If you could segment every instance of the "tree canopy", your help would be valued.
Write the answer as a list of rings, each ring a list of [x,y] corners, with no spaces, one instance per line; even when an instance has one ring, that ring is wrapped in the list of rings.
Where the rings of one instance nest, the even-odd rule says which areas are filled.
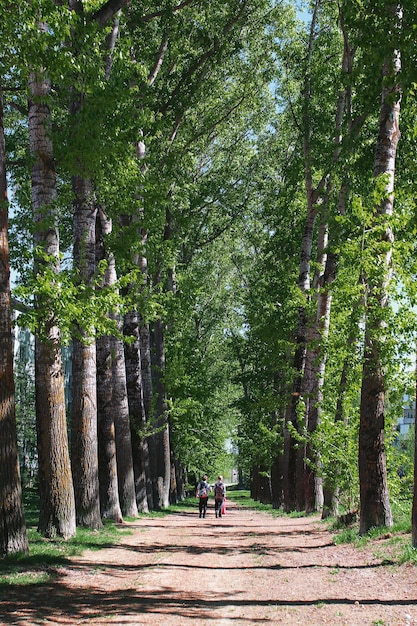
[[[196,0],[152,2],[40,0],[20,3],[5,1],[1,30],[0,79],[4,103],[5,166],[9,190],[11,265],[17,278],[12,292],[26,307],[18,323],[34,332],[45,360],[51,362],[50,344],[74,346],[74,375],[96,381],[98,404],[89,418],[69,402],[66,419],[85,440],[87,420],[97,422],[101,458],[100,423],[111,396],[118,462],[121,473],[120,432],[131,429],[136,499],[140,509],[167,505],[204,473],[223,473],[235,464],[257,497],[288,510],[331,510],[328,498],[350,508],[362,507],[362,532],[379,523],[390,524],[388,488],[399,491],[393,432],[405,393],[410,393],[410,366],[416,330],[415,301],[415,46],[416,10],[411,0],[398,5],[355,0],[306,2],[300,10],[291,2],[271,0]],[[128,345],[132,350],[125,375],[116,374],[116,351],[127,364]],[[119,422],[122,395],[129,404],[127,422]],[[37,401],[38,434],[48,422]],[[17,412],[18,431],[29,430]],[[25,394],[19,377],[18,404]],[[374,467],[382,468],[366,486]],[[87,371],[88,358],[98,371]]]

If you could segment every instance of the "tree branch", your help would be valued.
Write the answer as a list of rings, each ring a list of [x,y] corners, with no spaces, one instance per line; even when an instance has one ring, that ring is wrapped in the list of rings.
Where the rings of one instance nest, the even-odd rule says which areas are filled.
[[[190,77],[203,67],[208,60],[216,54],[223,44],[226,36],[239,21],[239,20],[246,9],[246,2],[243,2],[240,10],[223,29],[220,34],[215,40],[211,48],[204,53],[201,57],[197,59],[194,63],[182,77],[179,83],[172,93],[171,96],[164,106],[161,106],[160,113],[165,114],[175,99],[175,98],[180,92],[184,84],[188,84]],[[203,69],[197,82],[201,81],[204,76],[205,72]]]
[[[148,85],[151,86],[155,80],[158,74],[162,64],[165,54],[167,50],[169,40],[166,36],[161,43],[155,63],[153,68],[148,77]]]
[[[242,94],[236,103],[220,117],[202,131],[196,134],[186,143],[184,147],[184,151],[188,149],[197,139],[211,131],[217,126],[229,118],[229,117],[242,103],[245,100],[246,94]]]
[[[150,21],[156,17],[160,17],[167,13],[166,8],[165,10],[157,11],[146,15],[141,17],[140,21],[144,23]],[[170,11],[174,14],[186,7],[194,3],[196,0],[185,0],[179,4],[171,9]]]
[[[119,11],[125,7],[130,4],[131,0],[108,0],[101,8],[92,15],[93,20],[97,21],[100,26],[104,25]]]

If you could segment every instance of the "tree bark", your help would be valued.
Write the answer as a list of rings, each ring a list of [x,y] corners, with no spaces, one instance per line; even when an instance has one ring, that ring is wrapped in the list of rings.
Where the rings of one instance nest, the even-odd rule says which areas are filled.
[[[28,543],[24,513],[18,453],[15,404],[15,391],[13,371],[13,355],[11,321],[10,267],[9,260],[8,227],[8,206],[6,172],[6,159],[4,129],[3,98],[2,87],[0,82],[0,464],[1,468],[0,477],[0,492],[2,496],[0,500],[0,557],[6,556],[18,553],[28,553]]]
[[[109,457],[103,454],[103,448],[99,453],[97,409],[102,396],[97,390],[97,380],[102,380],[97,374],[97,368],[100,358],[106,360],[109,353],[113,355],[113,347],[117,354],[117,367],[120,367],[120,348],[112,345],[108,346],[105,340],[96,345],[85,329],[79,328],[78,337],[74,338],[74,365],[76,369],[73,378],[73,439],[77,448],[73,455],[74,467],[77,474],[79,516],[84,526],[95,527],[102,525],[100,515],[121,521],[120,503],[111,490],[117,488],[117,470],[108,467]],[[91,287],[96,268],[95,230],[97,213],[96,201],[92,181],[83,175],[83,162],[79,161],[79,174],[73,177],[73,189],[75,198],[74,225],[74,265],[79,269],[80,281]],[[92,17],[102,26],[113,17],[114,23],[105,40],[105,78],[109,79],[112,63],[112,54],[118,31],[118,19],[116,15],[125,3],[110,0]],[[74,117],[81,112],[85,95],[73,87],[72,91],[71,112]],[[85,19],[84,6],[77,0],[69,0],[69,7]],[[101,420],[102,432],[114,438],[114,427],[104,428],[105,418]],[[134,515],[137,511],[134,502],[125,508]],[[111,493],[114,500],[109,508],[107,498]],[[125,475],[123,471],[122,491],[125,496]],[[112,478],[112,488],[109,489],[107,471]],[[99,460],[105,458],[105,466],[99,468]],[[74,45],[74,56],[78,54],[77,45]],[[113,398],[121,396],[113,390]],[[120,427],[120,439],[125,439]],[[113,482],[116,475],[116,486]]]
[[[73,339],[72,396],[72,466],[73,470],[78,524],[90,528],[100,528],[102,524],[100,510],[98,453],[97,407],[96,358],[96,345],[85,329],[79,327],[77,334]],[[91,182],[80,176],[74,176],[72,182],[74,197],[74,248],[73,252],[74,266],[78,269],[80,280],[87,285],[91,285],[95,270],[95,223],[97,210],[94,202]]]
[[[415,549],[417,546],[417,425],[417,358],[417,343],[416,341],[415,352],[416,357],[415,370],[415,386],[416,394],[415,399],[414,440],[414,475],[413,490],[412,513],[412,545]]]
[[[72,355],[72,425],[71,436],[72,446],[71,457],[76,505],[77,519],[77,525],[87,528],[98,529],[102,527],[99,496],[97,408],[96,389],[96,348],[95,343],[86,343],[74,337]]]
[[[298,325],[296,339],[296,345],[293,363],[295,375],[292,387],[291,398],[287,406],[285,414],[284,441],[283,494],[285,511],[289,512],[293,510],[303,510],[305,497],[304,482],[304,447],[300,445],[296,434],[301,432],[297,411],[301,392],[306,352],[306,341],[305,334],[306,328],[304,307],[299,307]]]
[[[164,379],[165,369],[165,355],[163,325],[161,318],[156,320],[154,327],[154,377],[156,393],[156,401],[155,414],[151,422],[152,428],[152,434],[149,440],[151,459],[151,473],[152,477],[154,505],[156,509],[167,508],[169,504],[170,480],[171,471],[170,464],[170,449],[168,415],[168,409],[166,399],[166,392]]]
[[[306,384],[303,393],[306,399],[307,407],[306,423],[308,435],[306,449],[306,473],[305,477],[306,493],[306,513],[323,509],[324,501],[320,456],[313,443],[313,438],[321,419],[322,390],[326,364],[326,352],[325,345],[329,330],[332,295],[331,286],[336,277],[337,269],[337,257],[331,250],[331,235],[328,223],[329,202],[333,185],[333,172],[327,177],[326,192],[322,208],[322,216],[319,230],[317,268],[313,284],[317,306],[316,318],[310,331],[307,351],[305,373]],[[343,10],[338,17],[344,41],[341,71],[345,87],[339,91],[336,104],[334,146],[331,162],[335,166],[339,161],[342,148],[343,130],[343,120],[347,117],[347,137],[351,138],[354,128],[352,113],[351,77],[355,50],[350,44],[348,34],[345,27]],[[337,212],[341,215],[345,214],[349,174],[347,168],[344,168],[337,201]],[[335,498],[330,497],[332,504]]]
[[[149,328],[145,324],[138,310],[131,310],[124,316],[123,333],[126,338],[133,339],[132,343],[125,342],[124,347],[128,401],[131,424],[132,450],[134,469],[136,497],[139,512],[147,512],[153,509],[153,499],[148,434],[148,421],[151,414],[152,396],[151,363],[149,339]],[[141,271],[145,285],[148,279],[147,268],[147,258],[143,255],[135,254],[133,260],[135,264]],[[137,221],[136,216],[124,215],[119,218],[123,227],[132,227]],[[143,142],[138,142],[135,150],[139,160],[143,160],[145,156],[145,147]],[[137,232],[143,246],[145,247],[147,236],[137,225]],[[143,173],[147,170],[142,163]],[[144,202],[139,196],[138,201]],[[140,208],[139,213],[144,212]]]
[[[144,322],[139,310],[132,310],[125,316],[123,330],[125,337],[134,338],[134,342],[130,344],[124,342],[128,399],[131,420],[132,442],[132,450],[134,467],[136,498],[139,511],[146,512],[154,509],[154,503],[148,435],[149,426],[152,409],[153,390],[152,385],[150,340],[149,325]],[[146,229],[142,229],[139,223],[144,214],[143,199],[140,188],[138,194],[138,215],[122,215],[120,219],[122,225],[130,227],[136,224],[138,237],[141,242],[143,250],[142,254],[135,254],[133,260],[136,266],[140,269],[145,286],[149,280],[147,258],[145,254],[148,233]],[[145,176],[147,169],[145,161],[146,149],[144,141],[140,140],[135,143],[135,151],[138,161],[138,167]],[[167,41],[165,41],[148,81],[149,85],[155,80],[161,66],[166,49]]]
[[[300,432],[298,413],[299,400],[303,390],[303,382],[306,359],[307,325],[306,307],[302,305],[299,309],[297,329],[295,341],[296,345],[293,364],[294,372],[294,379],[291,396],[286,410],[284,438],[284,508],[287,512],[296,509],[302,511],[305,506],[305,479],[304,448],[294,435],[293,429]],[[313,183],[311,156],[311,126],[310,113],[311,81],[310,74],[317,16],[321,0],[315,0],[308,45],[304,86],[303,139],[305,188],[307,204],[307,211],[301,245],[298,286],[307,303],[310,297],[310,268],[313,237],[319,205],[320,192],[326,180],[321,180],[315,189]]]
[[[143,392],[141,359],[139,314],[135,311],[131,311],[125,316],[123,333],[125,337],[134,337],[134,342],[129,344],[125,342],[124,349],[126,368],[126,379],[130,418],[132,426],[131,430],[136,499],[138,511],[145,513],[149,511],[147,483],[150,479],[149,452],[146,434],[147,428],[147,422],[144,403]]]
[[[98,430],[99,480],[101,518],[112,519],[119,523],[123,520],[119,494],[119,481],[118,474],[115,417],[113,410],[113,399],[114,389],[113,370],[114,346],[113,337],[106,334],[97,338],[96,343],[97,364],[96,375]],[[95,248],[95,267],[104,257],[104,250],[102,238],[99,211],[95,215],[95,240],[97,244]]]
[[[47,295],[36,296],[35,305],[40,316],[40,329],[35,339],[35,375],[40,504],[39,531],[49,537],[61,536],[66,539],[72,537],[76,531],[75,504],[68,444],[62,359],[61,336],[50,299]],[[51,269],[58,277],[59,271],[59,238],[54,205],[56,194],[56,177],[52,143],[49,137],[51,118],[49,108],[45,101],[50,92],[50,84],[41,71],[37,74],[33,71],[30,75],[29,84],[31,96],[29,103],[29,126],[30,150],[33,161],[32,170],[32,203],[35,225],[35,249],[41,249],[41,254],[35,257],[35,273],[42,274],[44,269]]]
[[[102,518],[111,519],[119,523],[123,521],[120,503],[118,485],[117,455],[114,417],[111,410],[112,404],[112,375],[111,364],[107,361],[111,360],[111,341],[109,336],[103,336],[96,341],[97,351],[97,394],[98,416],[99,452],[99,470],[100,504]]]
[[[101,405],[100,418],[109,423],[114,419],[116,447],[117,453],[117,468],[119,499],[122,515],[136,517],[138,512],[136,503],[135,486],[132,455],[132,444],[126,381],[126,375],[123,343],[117,336],[112,335],[101,342],[100,367],[98,374],[98,396],[110,398],[110,405],[107,401]],[[106,237],[111,233],[112,224],[100,207],[97,214],[96,233],[96,255],[97,261],[106,260],[107,266],[103,277],[102,288],[115,289],[117,278],[114,255],[107,250]],[[120,333],[121,325],[118,310],[106,313],[108,317],[114,319]],[[110,384],[110,390],[101,390],[100,385],[101,380],[106,380],[106,384]],[[102,367],[110,369],[109,375],[101,371]]]
[[[147,427],[147,432],[149,432],[153,407],[153,392],[152,369],[151,344],[151,337],[149,324],[145,322],[140,315],[139,322],[140,360],[141,364],[143,396]],[[149,509],[154,510],[154,502],[152,476],[151,461],[151,448],[149,440],[150,435],[148,434],[146,439],[148,448],[149,472],[146,476],[147,497]]]

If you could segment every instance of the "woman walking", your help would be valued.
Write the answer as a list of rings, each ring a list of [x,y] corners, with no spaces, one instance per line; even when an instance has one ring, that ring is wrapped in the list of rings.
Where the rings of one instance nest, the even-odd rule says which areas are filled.
[[[222,516],[224,501],[225,499],[226,489],[221,475],[219,475],[217,481],[214,486],[215,508],[215,516],[221,518]]]
[[[207,475],[203,475],[202,480],[198,483],[196,491],[196,495],[199,499],[199,517],[206,517],[208,498],[211,488],[207,481]]]

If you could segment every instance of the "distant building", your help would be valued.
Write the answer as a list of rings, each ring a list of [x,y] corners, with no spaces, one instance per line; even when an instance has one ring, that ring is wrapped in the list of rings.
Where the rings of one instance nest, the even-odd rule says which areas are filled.
[[[416,402],[410,398],[407,394],[404,398],[403,413],[397,424],[397,430],[400,436],[405,436],[408,434],[409,430],[414,424],[415,420]]]

